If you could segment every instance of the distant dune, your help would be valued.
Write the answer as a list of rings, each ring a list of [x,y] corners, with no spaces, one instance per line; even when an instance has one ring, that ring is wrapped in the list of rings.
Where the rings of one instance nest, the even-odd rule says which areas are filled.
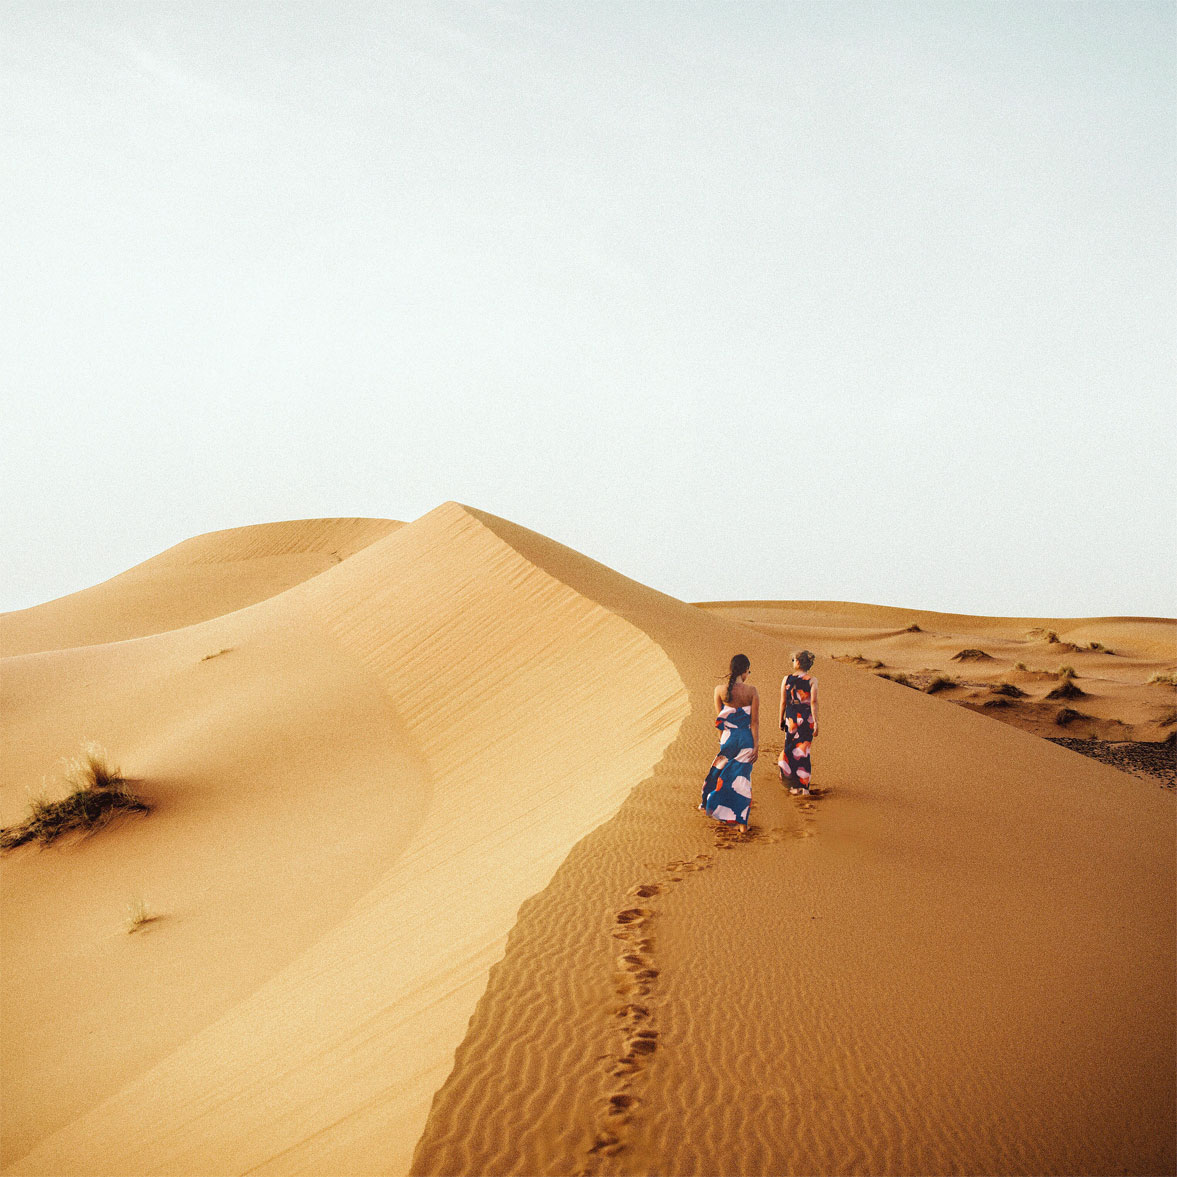
[[[683,604],[509,521],[449,502],[414,522],[315,519],[198,536],[95,588],[2,618],[0,819],[10,825],[85,740],[100,741],[153,809],[83,838],[3,856],[3,1172],[10,1174],[405,1174],[1164,1173],[1174,1171],[1176,1009],[1173,791],[1075,754],[1032,734],[1059,661],[1071,663],[1092,723],[1120,722],[1136,738],[1163,739],[1166,684],[1143,681],[1175,664],[1171,620],[969,618],[819,601]],[[766,707],[749,838],[737,843],[695,808],[716,741],[710,692],[735,651],[747,652]],[[816,649],[823,704],[812,801],[790,798],[775,779],[777,687],[797,644]],[[969,680],[931,695],[877,677],[872,661],[918,678],[937,670]],[[1024,684],[1019,724],[996,722],[982,702],[1001,680]],[[137,903],[157,918],[128,933],[127,907]]]

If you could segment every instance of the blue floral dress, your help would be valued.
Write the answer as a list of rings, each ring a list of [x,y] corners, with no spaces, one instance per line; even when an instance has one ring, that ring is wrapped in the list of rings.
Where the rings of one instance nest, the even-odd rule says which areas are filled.
[[[701,807],[712,817],[727,824],[747,825],[752,793],[750,780],[754,742],[751,729],[751,706],[735,708],[728,705],[719,712],[714,725],[720,730],[720,751],[707,775],[703,786]]]

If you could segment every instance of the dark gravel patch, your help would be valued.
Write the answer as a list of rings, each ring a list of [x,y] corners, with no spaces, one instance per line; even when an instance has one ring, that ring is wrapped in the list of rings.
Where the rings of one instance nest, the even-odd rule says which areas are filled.
[[[1177,788],[1177,750],[1172,742],[1160,742],[1138,741],[1116,742],[1066,737],[1049,737],[1051,742],[1090,757],[1121,771],[1159,781],[1165,788]]]

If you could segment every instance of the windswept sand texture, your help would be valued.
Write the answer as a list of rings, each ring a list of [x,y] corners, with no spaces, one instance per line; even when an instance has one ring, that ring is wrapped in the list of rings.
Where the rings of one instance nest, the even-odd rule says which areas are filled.
[[[199,537],[90,591],[3,618],[3,823],[20,818],[27,794],[86,738],[101,741],[154,808],[85,840],[3,858],[3,1160],[7,1174],[1162,1173],[1174,1170],[1174,835],[1173,794],[972,712],[821,657],[822,710],[812,802],[789,798],[774,779],[776,686],[797,643],[836,653],[813,634],[847,622],[813,609],[751,620],[678,602],[503,519],[449,503],[409,525],[373,520],[308,521]],[[767,706],[750,838],[738,844],[694,808],[715,743],[710,690],[735,651],[747,652]],[[138,896],[160,917],[130,936],[124,910]],[[859,630],[900,632],[865,612]]]

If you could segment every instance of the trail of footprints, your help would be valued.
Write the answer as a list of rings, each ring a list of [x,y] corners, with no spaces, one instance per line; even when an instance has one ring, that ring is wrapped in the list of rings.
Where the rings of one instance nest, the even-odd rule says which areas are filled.
[[[615,989],[619,1002],[616,1012],[622,1040],[621,1052],[608,1063],[606,1093],[598,1111],[593,1134],[576,1177],[587,1177],[593,1170],[595,1158],[611,1157],[626,1149],[624,1134],[641,1102],[634,1088],[658,1047],[659,1034],[649,1000],[659,973],[654,954],[653,922],[656,912],[642,901],[649,901],[693,873],[709,869],[716,863],[718,854],[748,842],[776,843],[791,837],[811,837],[815,806],[811,801],[798,799],[804,825],[799,832],[750,826],[743,835],[729,827],[717,826],[714,831],[714,853],[699,853],[692,858],[671,861],[661,868],[659,880],[637,885],[628,892],[635,903],[616,913],[612,935],[619,944]]]

